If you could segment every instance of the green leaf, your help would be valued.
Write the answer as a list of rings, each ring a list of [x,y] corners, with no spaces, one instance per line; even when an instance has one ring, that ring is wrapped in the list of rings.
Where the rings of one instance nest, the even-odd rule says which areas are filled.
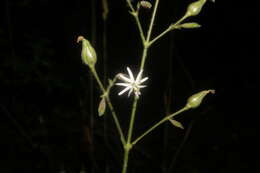
[[[104,97],[103,97],[100,102],[99,104],[98,111],[98,115],[100,116],[104,115],[106,108],[106,101]]]
[[[178,26],[181,28],[189,29],[192,28],[197,28],[201,27],[201,25],[197,23],[193,22],[189,23],[185,23]]]
[[[183,125],[179,122],[173,119],[169,119],[169,120],[172,124],[173,125],[176,127],[183,129],[184,129]]]

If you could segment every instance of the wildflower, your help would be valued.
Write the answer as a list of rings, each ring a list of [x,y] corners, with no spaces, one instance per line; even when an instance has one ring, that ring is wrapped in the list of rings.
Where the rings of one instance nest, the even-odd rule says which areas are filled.
[[[140,89],[141,88],[147,87],[144,85],[140,85],[148,79],[148,77],[146,77],[142,79],[142,76],[143,70],[140,71],[135,79],[132,72],[128,66],[127,69],[129,77],[124,76],[126,75],[120,74],[119,75],[119,79],[123,80],[125,82],[123,83],[116,83],[116,85],[122,86],[126,87],[117,95],[121,95],[126,92],[129,91],[128,94],[128,98],[133,91],[134,93],[137,98],[138,98],[140,94],[141,96]]]

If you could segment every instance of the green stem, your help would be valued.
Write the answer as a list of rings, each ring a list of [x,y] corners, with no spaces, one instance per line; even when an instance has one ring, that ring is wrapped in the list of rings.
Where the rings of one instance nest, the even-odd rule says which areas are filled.
[[[161,33],[152,40],[149,42],[149,46],[150,46],[155,42],[165,35],[169,32],[177,28],[175,28],[175,27],[180,24],[183,20],[184,20],[189,16],[184,15],[183,17],[174,24],[170,25],[166,30]]]
[[[177,28],[174,28],[181,23],[181,22],[187,18],[187,17],[185,14],[183,17],[174,24],[171,25],[165,30],[160,34],[154,38],[154,39],[149,42],[149,46],[150,46],[155,42],[161,38],[169,32]]]
[[[135,96],[132,108],[130,123],[128,131],[128,134],[127,141],[124,147],[124,157],[123,168],[122,173],[126,173],[127,172],[127,168],[128,164],[129,153],[132,147],[131,142],[133,130],[135,117],[136,113],[137,103],[138,98],[139,97]]]
[[[122,144],[125,145],[126,143],[125,138],[122,131],[120,124],[114,109],[109,97],[109,96],[106,91],[96,71],[94,67],[90,67],[91,70],[100,88],[103,93],[103,95],[105,98],[108,104],[110,110],[112,114],[112,116],[116,125],[118,132],[119,133]]]
[[[127,3],[129,7],[131,10],[131,12],[135,12],[135,10],[132,5],[130,0],[127,0]]]
[[[136,113],[137,103],[138,98],[139,97],[135,96],[132,108],[131,119],[130,118],[130,123],[128,131],[127,144],[130,144],[131,142],[132,135],[134,123]]]
[[[138,14],[136,11],[134,14],[133,12],[134,16],[134,17],[138,27],[140,35],[143,45],[144,45],[145,41],[145,38],[144,33],[142,28],[141,23],[139,19]]]
[[[130,8],[131,12],[130,13],[134,16],[136,23],[137,24],[141,39],[143,43],[145,42],[145,38],[141,23],[139,19],[139,15],[138,17],[139,11],[134,9],[130,1],[131,0],[127,0],[127,3]]]
[[[149,43],[156,14],[159,2],[159,0],[156,0],[155,5],[153,12],[146,39],[145,39],[141,26],[137,13],[133,8],[129,0],[127,0],[127,1],[132,11],[132,15],[133,13],[138,26],[140,35],[142,39],[142,42],[144,46],[142,56],[140,68],[140,70],[143,70],[145,63],[146,58],[149,47]],[[130,150],[132,147],[131,140],[133,131],[134,123],[136,112],[137,105],[138,101],[138,99],[135,95],[135,98],[133,102],[133,104],[130,122],[128,133],[127,142],[124,148],[124,161],[123,166],[122,173],[126,173],[127,171],[128,159]]]
[[[154,8],[152,15],[151,21],[149,27],[147,36],[146,41],[149,42],[150,40],[151,35],[153,27],[156,14],[159,2],[159,0],[156,0]]]
[[[131,150],[126,149],[126,146],[124,152],[124,157],[123,166],[122,173],[126,173],[127,171],[128,161],[129,155],[129,151]]]
[[[150,46],[155,42],[165,35],[170,31],[172,30],[172,28],[170,25],[166,30],[159,34],[159,35],[149,42],[149,46]]]
[[[189,107],[186,107],[185,105],[185,107],[174,113],[167,116],[154,125],[146,131],[140,136],[135,140],[132,142],[132,145],[134,145],[144,137],[151,132],[157,127],[166,121],[167,121],[177,115],[189,109]]]

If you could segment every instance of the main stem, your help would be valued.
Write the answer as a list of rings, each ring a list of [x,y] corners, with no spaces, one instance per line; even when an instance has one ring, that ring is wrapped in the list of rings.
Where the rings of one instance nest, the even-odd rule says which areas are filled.
[[[136,113],[136,110],[138,101],[138,97],[135,96],[132,108],[130,123],[128,132],[127,141],[124,147],[124,157],[122,173],[126,173],[127,172],[127,168],[128,164],[129,153],[132,147],[131,141],[132,137],[133,130],[135,117]],[[144,46],[143,52],[141,65],[140,69],[143,69],[144,65],[144,62],[147,55],[148,47]]]
[[[131,116],[129,128],[128,132],[127,141],[125,145],[124,146],[124,159],[122,173],[126,173],[128,164],[129,153],[132,147],[131,140],[133,131],[134,123],[136,112],[137,105],[138,101],[138,97],[135,96],[133,103],[132,111]],[[153,27],[156,14],[159,2],[159,0],[156,0],[150,23],[146,39],[143,39],[143,34],[142,32],[141,25],[138,25],[139,30],[143,45],[144,46],[142,56],[140,68],[140,71],[144,69],[145,62],[147,55],[147,51],[148,53],[150,39]],[[137,17],[135,17],[137,24],[140,24],[139,18]],[[132,9],[130,4],[131,11],[132,10],[133,12],[133,7]],[[130,3],[130,1],[128,0],[129,5]]]

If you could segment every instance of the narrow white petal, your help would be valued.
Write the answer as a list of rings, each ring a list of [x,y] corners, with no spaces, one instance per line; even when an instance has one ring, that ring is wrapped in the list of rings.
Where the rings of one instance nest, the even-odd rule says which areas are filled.
[[[140,70],[140,71],[137,76],[136,80],[137,82],[140,81],[142,76],[143,70]]]
[[[115,85],[128,87],[130,84],[126,83],[116,83]]]
[[[135,80],[133,75],[129,67],[127,67],[127,70],[130,78],[133,82]]]
[[[127,91],[132,87],[130,86],[127,87],[118,94],[119,95],[121,95]]]
[[[146,81],[147,79],[148,81],[148,77],[146,77],[142,79],[139,83],[140,84]]]
[[[131,79],[128,78],[121,74],[119,76],[121,80],[123,80],[130,83],[132,82]]]
[[[138,88],[144,88],[148,86],[145,85],[139,85]]]
[[[128,98],[131,94],[133,90],[133,89],[132,87],[129,91],[128,96]]]

